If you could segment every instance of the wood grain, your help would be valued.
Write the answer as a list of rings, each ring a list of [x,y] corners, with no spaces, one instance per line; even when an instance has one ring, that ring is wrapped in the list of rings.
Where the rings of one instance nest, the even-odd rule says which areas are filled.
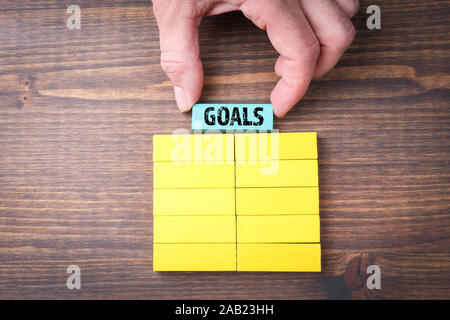
[[[382,9],[382,29],[377,31],[365,28],[365,8],[374,2],[362,1],[360,13],[353,19],[358,31],[356,40],[335,69],[323,79],[313,82],[306,97],[283,119],[275,119],[275,127],[283,131],[317,131],[319,138],[321,221],[324,272],[317,274],[277,273],[187,273],[160,274],[152,272],[152,135],[190,127],[190,115],[177,112],[171,86],[159,66],[158,31],[149,1],[76,1],[82,9],[82,30],[68,30],[65,23],[69,1],[0,1],[0,298],[149,298],[300,299],[315,298],[374,299],[395,298],[450,298],[450,214],[449,210],[450,164],[450,95],[448,1],[395,1],[381,0],[377,3]],[[267,102],[276,80],[273,69],[277,55],[263,31],[257,29],[238,12],[205,19],[200,28],[201,53],[206,76],[202,102]],[[376,263],[382,271],[382,290],[369,290],[365,288],[366,267]],[[82,273],[82,290],[66,289],[66,267],[73,264],[79,265]]]

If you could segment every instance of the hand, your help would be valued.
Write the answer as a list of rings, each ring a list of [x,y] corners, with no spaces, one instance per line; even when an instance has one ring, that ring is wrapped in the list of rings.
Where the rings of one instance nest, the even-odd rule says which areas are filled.
[[[203,70],[199,55],[198,36],[198,27],[203,16],[216,15],[231,11],[239,10],[258,27],[266,30],[272,45],[280,54],[275,65],[275,73],[281,78],[271,93],[271,99],[276,117],[282,117],[304,96],[312,79],[323,75],[333,68],[355,37],[355,30],[350,20],[359,8],[359,0],[153,0],[153,8],[160,32],[161,66],[173,83],[177,104],[181,111],[188,111],[200,97],[203,84]]]

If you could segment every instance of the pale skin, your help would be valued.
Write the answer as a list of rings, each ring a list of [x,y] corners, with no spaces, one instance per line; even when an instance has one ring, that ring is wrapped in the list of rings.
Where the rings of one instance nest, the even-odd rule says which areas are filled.
[[[269,98],[274,107],[274,114],[278,117],[282,117],[303,98],[312,79],[321,77],[334,67],[355,37],[355,28],[350,20],[359,9],[359,0],[153,0],[153,9],[160,32],[161,66],[174,85],[175,98],[180,111],[189,111],[200,98],[202,90],[204,75],[199,53],[198,28],[203,17],[239,10],[258,27],[266,31],[273,46],[278,52],[279,56],[275,64],[275,72],[280,78]]]

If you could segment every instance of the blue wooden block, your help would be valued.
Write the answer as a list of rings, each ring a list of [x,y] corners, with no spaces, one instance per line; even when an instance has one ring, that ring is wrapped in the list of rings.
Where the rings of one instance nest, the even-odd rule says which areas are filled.
[[[194,104],[192,111],[192,130],[222,130],[245,131],[249,130],[262,131],[269,131],[273,130],[273,106],[270,104]]]

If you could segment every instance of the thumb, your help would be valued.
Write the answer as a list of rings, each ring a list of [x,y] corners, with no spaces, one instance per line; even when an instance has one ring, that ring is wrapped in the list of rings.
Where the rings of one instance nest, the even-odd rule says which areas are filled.
[[[161,63],[161,67],[173,83],[176,101],[179,109],[184,112],[190,110],[193,104],[199,100],[201,94],[203,83],[203,71],[201,61],[199,55],[198,32],[198,28],[201,18],[183,14],[179,7],[174,6],[178,1],[172,1],[167,7],[167,2],[162,6],[154,4],[153,10],[158,24],[160,35]]]

